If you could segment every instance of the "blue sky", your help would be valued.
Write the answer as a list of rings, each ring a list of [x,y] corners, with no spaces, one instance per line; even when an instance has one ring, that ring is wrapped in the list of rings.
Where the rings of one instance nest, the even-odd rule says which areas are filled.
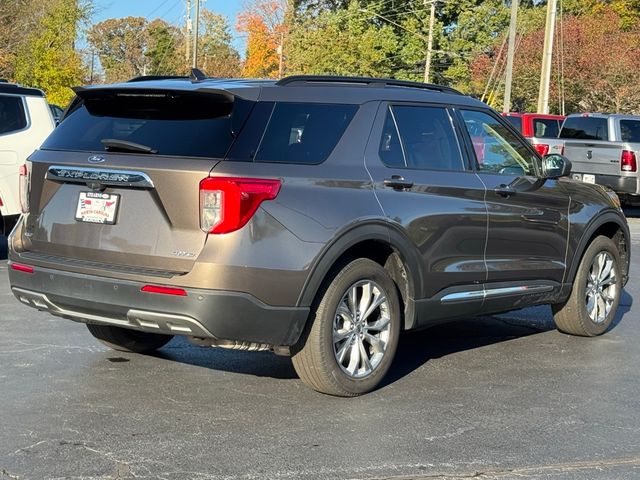
[[[94,0],[95,12],[92,23],[97,23],[108,18],[117,18],[129,16],[140,16],[148,19],[161,18],[170,23],[184,26],[186,10],[186,0]],[[234,35],[234,45],[243,55],[244,41],[234,29],[236,15],[241,7],[241,0],[201,0],[201,6],[217,13],[225,15],[229,20],[232,35]],[[193,5],[196,0],[192,0]]]

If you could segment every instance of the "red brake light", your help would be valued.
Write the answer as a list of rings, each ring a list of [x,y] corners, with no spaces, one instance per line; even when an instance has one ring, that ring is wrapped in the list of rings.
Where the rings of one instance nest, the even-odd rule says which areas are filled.
[[[621,160],[621,171],[636,172],[637,170],[637,164],[635,152],[627,150],[623,150]]]
[[[544,156],[548,154],[549,152],[549,145],[545,144],[535,144],[534,147],[541,156]]]
[[[28,195],[29,191],[29,183],[28,168],[26,164],[24,164],[19,167],[19,196],[21,207],[22,213],[28,213],[29,211]]]
[[[187,292],[184,289],[167,287],[152,285],[146,285],[141,288],[141,292],[160,294],[166,295],[183,296],[187,296]]]
[[[30,266],[19,264],[14,263],[12,264],[11,265],[11,269],[25,273],[33,274],[34,272],[34,268]]]
[[[203,179],[200,183],[200,201],[201,227],[204,232],[217,234],[228,233],[242,228],[254,214],[263,201],[275,199],[278,194],[281,184],[280,180],[225,177],[210,177]]]

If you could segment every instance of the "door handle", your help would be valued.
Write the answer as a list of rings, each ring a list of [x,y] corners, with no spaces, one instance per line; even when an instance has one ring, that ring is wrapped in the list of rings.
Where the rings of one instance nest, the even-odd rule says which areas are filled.
[[[509,185],[502,184],[494,188],[494,192],[498,195],[504,197],[508,197],[515,194],[516,190],[512,187]]]
[[[406,180],[400,175],[392,175],[392,177],[383,181],[384,185],[392,188],[396,190],[404,190],[409,189],[413,186],[413,182]]]

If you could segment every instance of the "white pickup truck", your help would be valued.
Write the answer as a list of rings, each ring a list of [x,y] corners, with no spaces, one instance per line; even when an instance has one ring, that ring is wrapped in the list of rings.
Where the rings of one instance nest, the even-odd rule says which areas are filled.
[[[611,187],[620,197],[621,201],[627,203],[640,201],[640,185],[638,171],[638,158],[640,154],[640,116],[613,114],[587,113],[568,115],[558,136],[564,141],[564,154],[572,163],[572,178],[589,183],[595,183]]]
[[[37,89],[27,88],[0,80],[0,235],[7,234],[21,213],[21,188],[26,192],[28,174],[25,163],[28,156],[41,145],[44,140],[55,127],[55,123],[50,109],[43,92]]]

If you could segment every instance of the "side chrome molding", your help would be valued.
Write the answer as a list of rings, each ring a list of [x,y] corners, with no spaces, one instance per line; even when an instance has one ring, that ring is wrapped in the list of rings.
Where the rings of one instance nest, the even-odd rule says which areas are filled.
[[[554,287],[550,285],[539,285],[533,286],[521,285],[523,286],[503,287],[494,288],[472,291],[451,293],[446,295],[441,298],[441,303],[448,303],[472,300],[504,296],[528,294],[539,293],[543,293],[552,291]]]

